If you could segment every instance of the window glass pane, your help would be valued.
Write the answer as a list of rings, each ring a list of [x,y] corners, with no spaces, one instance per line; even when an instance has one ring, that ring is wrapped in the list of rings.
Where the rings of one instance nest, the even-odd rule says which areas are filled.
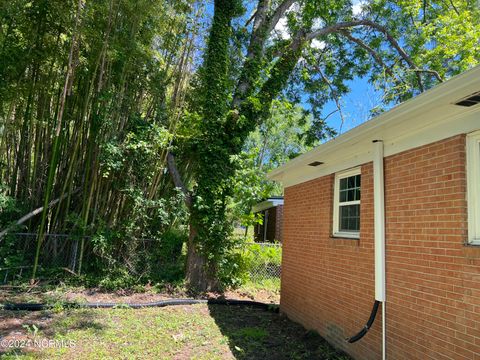
[[[348,229],[355,229],[355,219],[353,218],[348,218]]]
[[[346,203],[355,202],[360,202],[361,194],[361,174],[351,176],[339,179],[337,184],[339,196],[338,211],[338,227],[337,231],[341,232],[358,233],[360,230],[360,204],[352,204],[346,205]]]
[[[349,190],[348,189],[347,197],[347,201],[354,201],[355,199],[355,190],[353,189]]]
[[[361,175],[356,175],[345,178],[340,179],[339,184],[339,202],[356,201],[360,201],[360,189]]]
[[[355,187],[355,176],[352,176],[347,178],[348,184],[348,188],[350,188],[350,189]]]
[[[357,217],[359,217],[360,210],[360,206],[359,204],[357,205],[352,205],[350,211],[350,216]]]
[[[360,229],[360,207],[359,203],[354,205],[344,205],[339,207],[339,231],[346,232],[358,232]]]

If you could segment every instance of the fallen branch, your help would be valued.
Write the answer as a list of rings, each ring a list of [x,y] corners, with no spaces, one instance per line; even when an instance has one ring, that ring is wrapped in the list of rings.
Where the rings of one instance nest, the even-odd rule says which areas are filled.
[[[65,267],[62,267],[61,269],[75,276],[78,276],[78,274],[70,269]]]
[[[10,231],[14,228],[24,223],[33,217],[39,214],[43,211],[44,207],[42,206],[32,211],[24,216],[18,220],[12,225],[8,227],[1,232],[0,233],[0,240]],[[80,191],[80,188],[76,189],[70,193],[66,193],[58,198],[54,200],[53,200],[48,204],[47,208],[51,208],[52,207],[67,197]]]

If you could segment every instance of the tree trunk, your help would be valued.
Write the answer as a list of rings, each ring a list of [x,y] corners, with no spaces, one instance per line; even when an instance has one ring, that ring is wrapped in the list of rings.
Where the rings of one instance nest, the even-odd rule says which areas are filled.
[[[216,270],[207,264],[207,260],[204,254],[201,254],[197,248],[195,242],[197,235],[197,230],[193,224],[190,224],[190,232],[187,247],[186,276],[187,285],[190,290],[197,292],[220,291],[220,284],[217,278]]]
[[[185,277],[188,288],[195,292],[199,292],[216,291],[220,290],[220,284],[217,278],[217,274],[216,269],[212,268],[208,263],[205,255],[200,252],[196,244],[198,231],[192,220],[192,214],[190,214],[190,231],[187,246],[186,272]],[[185,197],[185,203],[191,212],[192,211],[193,199],[191,194],[183,182],[180,174],[176,166],[174,155],[169,151],[166,156],[167,160],[167,166],[175,187],[181,190]]]

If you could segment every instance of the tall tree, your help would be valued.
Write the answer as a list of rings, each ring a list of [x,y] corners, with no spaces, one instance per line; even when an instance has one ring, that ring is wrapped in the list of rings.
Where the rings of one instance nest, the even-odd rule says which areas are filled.
[[[272,101],[283,95],[293,101],[305,101],[305,93],[310,95],[310,108],[316,119],[311,133],[316,138],[324,136],[326,122],[321,111],[326,102],[337,99],[348,91],[346,81],[366,76],[385,90],[385,106],[404,100],[419,93],[478,62],[479,11],[474,1],[398,1],[378,0],[352,3],[348,0],[258,0],[251,16],[245,17],[242,0],[215,0],[212,20],[195,96],[190,103],[188,115],[193,133],[184,143],[178,143],[178,148],[189,154],[194,165],[192,190],[185,193],[191,211],[187,274],[190,285],[200,290],[218,288],[217,271],[227,248],[230,225],[226,219],[226,204],[231,195],[235,166],[232,157],[239,154],[249,133],[269,117]],[[169,167],[178,188],[187,189],[175,167],[175,160],[170,152]],[[447,24],[456,30],[452,34],[443,28]]]
[[[311,145],[329,135],[328,117],[322,110],[326,103],[333,102],[341,113],[341,97],[348,92],[349,82],[360,77],[367,78],[384,93],[383,104],[373,112],[380,112],[476,64],[479,59],[479,12],[476,0],[296,0],[213,0],[213,8],[195,0],[68,0],[0,1],[0,222],[7,228],[16,223],[38,232],[37,260],[44,254],[65,249],[55,241],[43,241],[44,232],[70,232],[89,235],[107,229],[118,235],[112,245],[117,253],[132,254],[136,238],[156,236],[169,227],[172,214],[183,213],[165,170],[167,165],[190,210],[190,238],[188,246],[187,278],[192,286],[202,290],[219,287],[217,276],[228,251],[231,226],[227,214],[238,170],[238,156],[245,148],[245,141],[256,128],[267,129],[273,101],[303,105],[314,121],[304,136],[305,145]],[[93,252],[93,244],[83,241],[70,243],[74,254],[79,254],[76,270],[84,270],[82,259]],[[211,18],[202,55],[199,34],[204,19]],[[195,61],[200,54],[204,62]]]

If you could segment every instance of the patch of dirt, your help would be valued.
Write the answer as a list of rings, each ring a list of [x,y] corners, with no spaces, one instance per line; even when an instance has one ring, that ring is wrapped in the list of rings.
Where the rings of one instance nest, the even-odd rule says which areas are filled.
[[[87,302],[99,302],[116,303],[120,304],[125,303],[143,303],[152,302],[169,299],[185,297],[185,294],[156,293],[152,292],[138,293],[126,291],[104,292],[97,289],[87,289],[89,290],[77,291],[71,291],[64,294],[66,301]]]
[[[23,312],[1,311],[0,314],[0,354],[9,352],[20,345],[22,352],[38,351],[38,347],[31,346],[35,337],[35,332],[39,330],[46,329],[52,321],[52,316],[45,312]],[[34,330],[36,326],[38,330]]]
[[[278,304],[280,301],[280,295],[276,293],[270,291],[264,290],[258,290],[253,293],[240,290],[236,290],[232,291],[227,291],[222,295],[226,298],[233,299],[252,300],[267,303]]]
[[[89,302],[101,302],[121,304],[130,303],[145,303],[178,298],[191,298],[192,296],[185,291],[178,290],[158,292],[147,289],[145,292],[136,292],[128,290],[123,290],[107,292],[98,288],[93,288],[81,290],[74,289],[66,291],[42,291],[40,289],[20,292],[13,289],[4,289],[0,290],[0,303],[18,303],[25,302],[32,303],[53,302],[60,301],[84,303]],[[223,298],[228,299],[251,300],[267,303],[278,304],[280,300],[280,295],[274,292],[265,290],[258,290],[254,292],[240,290],[231,290],[220,293],[210,292],[196,297],[199,298]]]
[[[172,293],[168,292],[156,293],[152,292],[138,293],[126,291],[108,292],[104,292],[97,289],[90,289],[78,292],[73,291],[65,293],[65,298],[67,301],[90,302],[98,302],[127,303],[144,303],[177,298],[191,298],[191,296],[185,292],[178,292]],[[272,303],[278,304],[280,299],[279,295],[271,292],[262,290],[252,293],[239,290],[232,290],[221,293],[210,292],[198,298],[223,298],[228,299],[251,300],[268,303]]]
[[[62,290],[43,290],[40,287],[35,289],[21,290],[13,288],[4,288],[0,289],[0,303],[53,303],[57,301],[76,302],[82,303],[89,302],[100,302],[124,304],[125,303],[139,303],[152,302],[175,298],[182,298],[189,297],[186,293],[178,290],[170,291],[157,292],[147,288],[145,292],[137,292],[129,290],[121,290],[108,292],[98,288]]]

